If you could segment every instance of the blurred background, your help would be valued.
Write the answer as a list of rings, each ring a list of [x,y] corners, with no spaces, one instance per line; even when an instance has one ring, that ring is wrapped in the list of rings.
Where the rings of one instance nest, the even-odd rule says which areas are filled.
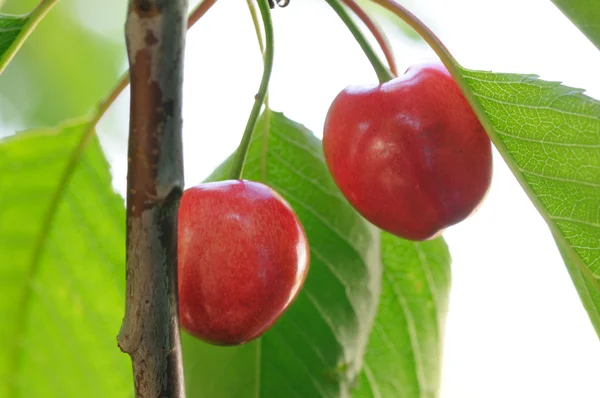
[[[486,201],[476,216],[444,233],[453,258],[453,285],[446,331],[442,398],[466,398],[597,397],[597,376],[600,372],[600,345],[547,228],[499,156],[495,157],[494,183]],[[84,116],[110,91],[117,78],[126,68],[123,31],[126,0],[64,0],[47,16],[0,79],[0,136],[35,127],[56,125],[66,119]],[[561,81],[570,86],[585,88],[590,96],[600,99],[600,54],[549,0],[418,0],[402,1],[434,30],[464,67],[501,72],[534,73],[547,80]],[[246,3],[239,0],[222,0],[188,33],[184,97],[184,135],[186,186],[197,184],[237,147],[260,80],[262,62]],[[305,125],[320,137],[328,106],[339,91],[349,84],[375,83],[377,79],[362,51],[333,11],[321,0],[292,0],[289,8],[273,10],[276,39],[276,59],[270,92],[270,107]],[[122,194],[125,188],[128,94],[126,90],[101,122],[98,133],[113,171],[115,189]],[[399,69],[435,55],[412,33],[388,14],[376,14],[392,40]],[[3,13],[24,13],[34,8],[36,0],[0,0]]]

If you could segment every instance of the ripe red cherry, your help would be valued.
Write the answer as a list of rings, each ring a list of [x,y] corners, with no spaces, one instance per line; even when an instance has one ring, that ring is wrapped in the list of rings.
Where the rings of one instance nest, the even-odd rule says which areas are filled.
[[[210,343],[221,345],[234,345],[247,342],[260,336],[270,328],[294,300],[303,284],[308,270],[309,260],[308,242],[302,226],[289,204],[276,192],[265,184],[241,180],[202,184],[184,191],[180,204],[178,219],[178,267],[179,311],[182,326],[191,334]]]
[[[334,180],[347,199],[367,220],[384,230],[409,240],[425,240],[438,236],[447,227],[465,219],[477,209],[489,189],[492,172],[492,157],[490,140],[455,82],[444,66],[437,62],[410,67],[404,75],[383,84],[364,87],[348,87],[337,96],[330,108],[325,123],[323,141],[325,157]]]

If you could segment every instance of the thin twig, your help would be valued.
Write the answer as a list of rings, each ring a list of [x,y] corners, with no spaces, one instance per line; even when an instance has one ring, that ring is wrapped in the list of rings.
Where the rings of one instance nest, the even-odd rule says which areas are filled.
[[[196,6],[196,7],[191,13],[188,18],[188,29],[194,25],[216,2],[218,0],[204,0]]]

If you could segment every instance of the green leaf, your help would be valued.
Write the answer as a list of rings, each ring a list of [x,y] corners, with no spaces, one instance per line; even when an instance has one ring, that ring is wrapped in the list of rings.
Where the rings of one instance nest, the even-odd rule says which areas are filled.
[[[582,90],[563,86],[558,83],[542,81],[535,76],[508,74],[498,74],[460,69],[478,104],[484,112],[488,131],[494,143],[552,231],[596,331],[600,335],[600,225],[600,102],[583,94]]]
[[[56,0],[44,0],[32,12],[26,15],[19,16],[3,14],[0,13],[0,75],[8,64],[13,58],[18,50],[29,35],[41,20],[48,12],[56,2]]]
[[[0,396],[9,398],[26,397],[130,397],[132,390],[131,368],[127,356],[121,353],[115,342],[123,314],[124,299],[125,215],[123,200],[113,192],[108,165],[97,141],[94,137],[82,153],[77,147],[88,126],[85,122],[56,129],[29,131],[0,141],[0,190],[2,194],[0,220],[0,342]],[[61,181],[73,153],[81,156],[71,176],[61,188]],[[57,205],[48,217],[54,200]]]
[[[337,189],[325,164],[320,141],[304,128],[278,113],[269,113],[271,117],[261,119],[254,134],[244,173],[245,178],[265,182],[281,193],[295,209],[305,228],[311,247],[311,267],[305,286],[297,300],[274,327],[259,340],[239,347],[228,348],[209,346],[184,333],[183,340],[186,380],[189,397],[299,397],[349,397],[356,385],[355,397],[367,397],[368,385],[364,383],[363,360],[367,343],[366,363],[371,371],[369,383],[376,384],[381,397],[420,397],[419,392],[437,391],[439,385],[441,334],[449,287],[449,257],[442,239],[420,244],[405,241],[379,232],[356,213]],[[231,163],[231,157],[215,171],[209,180],[226,178]],[[377,317],[376,330],[371,333],[380,293],[382,301]],[[381,285],[381,258],[387,268]],[[264,135],[266,119],[271,123],[268,136]],[[397,395],[400,384],[404,395]]]
[[[600,2],[593,0],[552,0],[555,5],[578,27],[599,50],[600,48]]]
[[[411,242],[397,238],[387,233],[382,233],[382,256],[384,267],[381,299],[375,323],[370,337],[360,381],[352,396],[356,398],[388,398],[437,397],[440,389],[443,336],[451,281],[450,270],[450,257],[447,246],[442,238],[424,242]]]

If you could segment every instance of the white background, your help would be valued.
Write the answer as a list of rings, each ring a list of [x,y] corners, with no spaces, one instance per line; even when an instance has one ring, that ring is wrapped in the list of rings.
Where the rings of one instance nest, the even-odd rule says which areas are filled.
[[[445,233],[453,259],[453,284],[446,333],[442,398],[519,398],[552,397],[597,398],[600,369],[600,346],[546,226],[500,158],[496,155],[493,185],[485,204],[475,216]],[[463,66],[499,72],[534,73],[545,79],[562,81],[571,86],[586,88],[591,96],[600,97],[600,54],[574,26],[547,0],[511,0],[493,1],[471,0],[419,0],[408,6],[435,30]],[[184,122],[185,168],[187,185],[196,184],[209,174],[238,145],[260,78],[262,64],[245,0],[222,0],[189,32],[186,59]],[[345,85],[376,82],[376,76],[352,36],[322,0],[293,0],[288,8],[274,10],[276,37],[276,63],[270,91],[271,107],[307,126],[319,137],[328,105]],[[125,184],[126,118],[128,97],[124,95],[102,123],[101,136],[112,163],[116,189],[123,193]],[[425,46],[393,33],[393,44],[400,70],[433,54]],[[392,33],[398,32],[394,26],[383,24]]]

